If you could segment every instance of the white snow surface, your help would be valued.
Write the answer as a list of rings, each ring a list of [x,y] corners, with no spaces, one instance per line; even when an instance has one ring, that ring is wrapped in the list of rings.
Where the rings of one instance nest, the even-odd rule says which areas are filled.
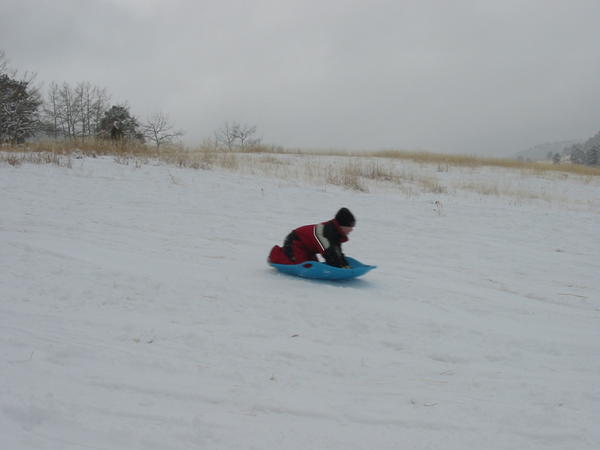
[[[105,157],[74,160],[72,168],[44,165],[0,166],[0,448],[9,450],[32,449],[258,449],[262,450],[353,449],[599,449],[600,437],[600,183],[573,176],[553,180],[532,176],[519,182],[562,198],[556,202],[453,190],[442,194],[402,193],[374,182],[365,193],[332,186],[216,170],[180,169],[157,163],[123,165]],[[346,254],[379,267],[361,279],[344,282],[309,281],[280,274],[265,264],[268,250],[295,227],[330,219],[339,207],[348,206],[357,216],[357,226],[344,248]],[[445,176],[467,181],[472,176],[511,185],[511,171],[450,168]]]

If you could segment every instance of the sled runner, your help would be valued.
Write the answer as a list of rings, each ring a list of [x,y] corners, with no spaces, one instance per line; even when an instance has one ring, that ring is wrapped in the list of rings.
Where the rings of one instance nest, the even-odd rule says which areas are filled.
[[[351,268],[347,269],[335,267],[321,262],[313,261],[306,261],[302,263],[293,265],[269,263],[273,267],[279,271],[287,274],[305,278],[327,280],[337,280],[350,279],[361,276],[365,274],[377,266],[366,265],[355,259],[347,256],[345,257]]]

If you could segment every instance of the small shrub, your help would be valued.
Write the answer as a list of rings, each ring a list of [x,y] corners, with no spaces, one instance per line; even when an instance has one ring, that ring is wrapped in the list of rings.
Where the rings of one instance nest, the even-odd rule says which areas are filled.
[[[239,168],[239,164],[238,159],[235,153],[231,152],[220,152],[217,159],[216,164],[220,167],[231,170],[235,170]]]
[[[423,178],[419,180],[420,187],[421,186],[425,192],[437,194],[444,194],[448,192],[446,187],[442,186],[438,181],[432,178]]]
[[[14,167],[17,167],[21,165],[23,161],[22,162],[22,158],[20,158],[13,154],[9,154],[2,158],[6,162],[10,165]]]
[[[263,164],[280,165],[285,165],[290,164],[287,162],[270,155],[265,155],[259,159],[259,162]]]
[[[389,165],[387,167],[383,165],[380,161],[376,161],[369,164],[361,170],[361,175],[366,178],[374,180],[390,182],[396,182],[399,177]]]
[[[327,178],[328,183],[344,187],[353,190],[361,192],[367,192],[367,188],[361,184],[360,180],[361,174],[361,167],[359,163],[354,162],[350,162],[339,171],[333,168],[331,168]]]

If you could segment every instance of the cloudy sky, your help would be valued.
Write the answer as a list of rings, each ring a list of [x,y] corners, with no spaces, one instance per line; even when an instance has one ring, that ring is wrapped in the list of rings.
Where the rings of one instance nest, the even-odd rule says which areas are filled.
[[[0,0],[0,45],[14,69],[36,72],[39,83],[88,81],[109,91],[114,103],[128,103],[133,113],[142,120],[155,111],[167,113],[176,126],[185,130],[188,145],[198,144],[228,120],[256,126],[265,143],[304,148],[369,149],[391,148],[488,155],[506,155],[546,142],[588,138],[600,130],[600,0],[104,0]]]

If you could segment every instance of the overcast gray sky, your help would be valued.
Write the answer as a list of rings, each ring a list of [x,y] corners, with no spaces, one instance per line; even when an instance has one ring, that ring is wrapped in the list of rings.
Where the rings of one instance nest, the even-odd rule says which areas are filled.
[[[114,103],[128,102],[133,113],[143,120],[152,112],[166,112],[177,126],[185,130],[187,143],[194,146],[228,120],[256,126],[265,143],[302,148],[376,149],[384,148],[415,149],[466,154],[505,155],[546,142],[590,137],[600,130],[600,0],[591,0],[237,0],[0,0],[0,45],[14,69],[37,72],[40,83],[87,81],[108,89]]]

